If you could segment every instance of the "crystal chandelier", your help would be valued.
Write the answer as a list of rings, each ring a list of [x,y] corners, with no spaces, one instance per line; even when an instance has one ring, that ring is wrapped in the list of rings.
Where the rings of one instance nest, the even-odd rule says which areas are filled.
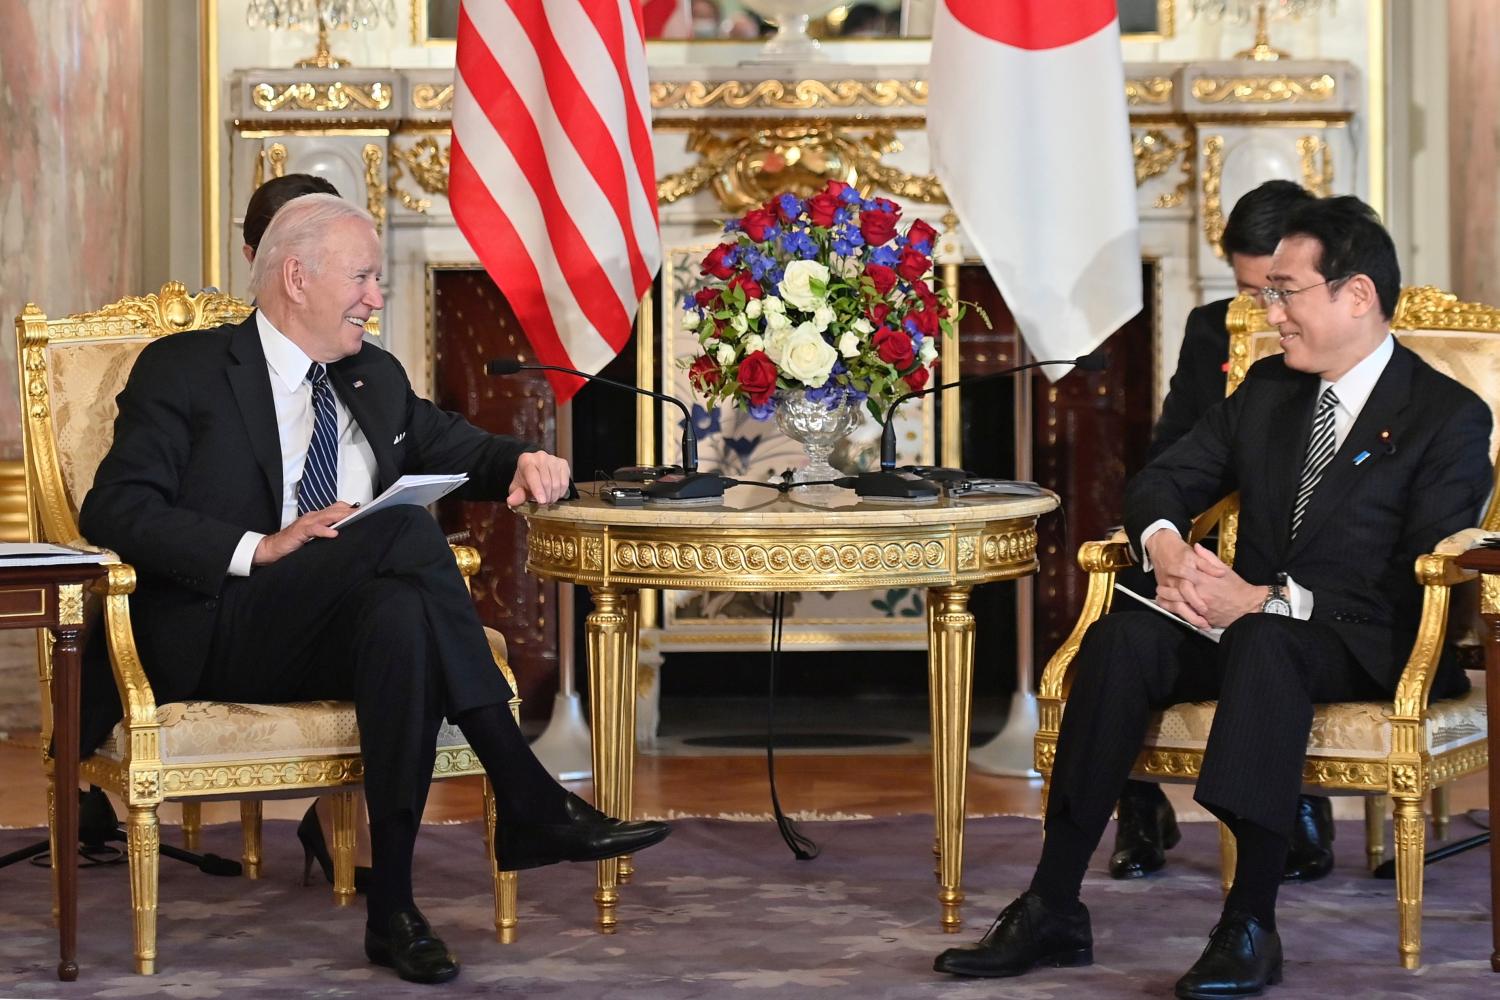
[[[329,30],[372,29],[385,23],[395,26],[396,22],[393,0],[247,0],[246,21],[250,28],[288,29],[318,32],[317,50],[313,55],[296,62],[297,67],[339,68],[351,65],[348,60],[333,55],[330,50],[328,36]]]
[[[1255,41],[1251,48],[1236,53],[1237,58],[1267,61],[1288,58],[1288,54],[1271,46],[1268,35],[1268,20],[1272,18],[1283,19],[1297,19],[1314,14],[1325,6],[1325,0],[1192,0],[1192,14],[1213,21],[1226,20],[1246,24],[1253,16],[1256,23]],[[1337,0],[1326,0],[1326,6],[1332,13],[1335,9]]]

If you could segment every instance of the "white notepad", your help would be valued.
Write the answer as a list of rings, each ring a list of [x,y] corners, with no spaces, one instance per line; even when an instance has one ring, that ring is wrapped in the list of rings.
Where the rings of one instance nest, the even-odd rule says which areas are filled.
[[[0,568],[24,566],[103,563],[107,556],[102,551],[92,551],[45,543],[0,543]]]
[[[344,527],[372,513],[399,505],[428,506],[468,481],[467,473],[447,475],[403,475],[389,488],[369,503],[332,525],[336,529]]]
[[[1200,628],[1173,612],[1161,606],[1153,600],[1138,594],[1117,582],[1114,586],[1116,590],[1127,595],[1146,606],[1217,643],[1220,639],[1224,630],[1222,627]]]

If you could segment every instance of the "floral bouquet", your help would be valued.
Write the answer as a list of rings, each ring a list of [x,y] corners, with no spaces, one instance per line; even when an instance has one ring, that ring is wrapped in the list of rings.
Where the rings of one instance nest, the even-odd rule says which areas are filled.
[[[898,397],[927,386],[938,354],[937,336],[953,334],[963,310],[946,292],[933,290],[931,252],[938,231],[920,219],[898,233],[901,206],[886,198],[864,198],[849,184],[831,180],[821,193],[805,200],[785,192],[723,227],[727,237],[702,260],[703,286],[685,299],[684,328],[695,332],[704,353],[682,361],[692,385],[711,406],[728,400],[760,421],[772,416],[786,395],[798,392],[833,409],[863,405],[877,420]]]

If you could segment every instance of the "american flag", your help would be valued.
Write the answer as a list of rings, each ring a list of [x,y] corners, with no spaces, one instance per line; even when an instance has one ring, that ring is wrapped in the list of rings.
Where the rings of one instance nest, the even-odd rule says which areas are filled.
[[[651,151],[643,26],[636,0],[466,0],[459,9],[449,195],[455,221],[516,314],[538,361],[597,373],[628,342],[638,302],[662,262]],[[583,383],[578,378],[548,373],[560,402],[568,400]]]

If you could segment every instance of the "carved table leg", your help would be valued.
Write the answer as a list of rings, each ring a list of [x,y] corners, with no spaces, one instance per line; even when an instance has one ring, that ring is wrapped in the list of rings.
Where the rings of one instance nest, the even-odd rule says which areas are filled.
[[[60,626],[54,630],[56,641],[53,652],[54,673],[52,686],[55,745],[54,776],[55,826],[52,842],[60,943],[59,980],[71,982],[76,980],[77,883],[79,728],[81,662],[82,586],[74,584],[58,586]]]
[[[592,752],[595,783],[595,806],[610,816],[629,817],[629,776],[634,767],[633,710],[636,670],[628,655],[636,647],[632,633],[636,621],[630,612],[627,591],[616,586],[602,585],[590,588],[595,608],[586,619],[592,718]],[[616,930],[620,858],[598,861],[598,887],[596,893],[599,931],[608,934]]]
[[[929,615],[929,660],[933,709],[933,745],[936,809],[939,847],[941,925],[943,932],[956,933],[961,927],[960,909],[964,897],[960,887],[974,650],[975,620],[968,606],[971,588],[967,586],[934,587],[928,591]]]

